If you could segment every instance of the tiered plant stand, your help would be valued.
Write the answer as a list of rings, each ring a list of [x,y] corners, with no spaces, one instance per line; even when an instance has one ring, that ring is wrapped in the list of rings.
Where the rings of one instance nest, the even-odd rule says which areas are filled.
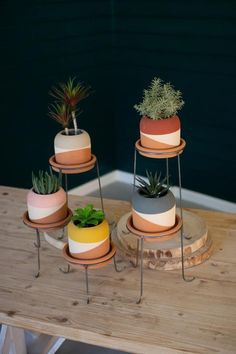
[[[55,159],[55,155],[51,156],[49,160],[49,164],[51,165],[52,169],[62,175],[63,173],[65,176],[65,190],[67,194],[67,200],[68,198],[68,190],[67,175],[70,174],[78,174],[86,172],[91,170],[96,167],[98,181],[99,191],[101,202],[101,207],[104,213],[104,208],[103,201],[101,185],[100,176],[99,165],[97,157],[93,154],[91,156],[91,160],[87,162],[81,164],[65,165],[57,163]]]
[[[90,269],[94,269],[106,266],[107,264],[111,263],[112,259],[114,263],[115,271],[119,272],[120,271],[117,267],[115,256],[116,254],[116,248],[115,244],[111,242],[110,251],[104,256],[99,258],[93,259],[80,259],[72,257],[69,252],[69,248],[68,243],[66,243],[63,249],[63,256],[66,261],[68,264],[68,272],[70,269],[70,267],[77,269],[84,268],[85,272],[86,290],[87,299],[87,303],[88,305],[90,301],[89,292],[89,285],[88,270]]]
[[[36,274],[35,275],[36,279],[40,274],[40,265],[41,267],[40,260],[40,249],[41,247],[40,232],[44,232],[49,231],[60,229],[66,226],[70,221],[72,215],[72,211],[68,208],[67,212],[67,216],[65,219],[58,222],[53,223],[43,224],[35,223],[30,220],[28,215],[28,211],[26,211],[23,215],[23,221],[25,225],[36,230],[36,242],[34,242],[34,245],[37,249],[37,265],[38,265]]]
[[[134,182],[133,184],[135,189],[136,178],[137,162],[137,152],[141,155],[148,158],[159,159],[166,159],[166,167],[167,185],[169,185],[169,158],[173,158],[177,157],[178,168],[179,190],[179,204],[180,216],[176,215],[176,222],[173,228],[164,232],[152,234],[141,232],[133,227],[132,220],[132,216],[128,217],[126,224],[128,230],[133,236],[137,237],[136,256],[136,262],[135,267],[138,263],[139,253],[139,246],[141,240],[141,251],[140,274],[140,295],[139,299],[136,303],[141,303],[143,292],[143,269],[144,247],[144,241],[149,242],[155,242],[162,241],[164,242],[169,239],[175,237],[180,230],[180,240],[181,258],[181,262],[182,276],[183,280],[188,282],[193,280],[195,278],[191,277],[186,278],[185,274],[184,259],[184,235],[183,222],[182,199],[181,170],[180,156],[184,149],[186,145],[185,139],[181,139],[179,146],[173,148],[165,149],[150,149],[142,146],[139,138],[135,143],[134,156]],[[193,237],[190,235],[185,235],[186,239]]]

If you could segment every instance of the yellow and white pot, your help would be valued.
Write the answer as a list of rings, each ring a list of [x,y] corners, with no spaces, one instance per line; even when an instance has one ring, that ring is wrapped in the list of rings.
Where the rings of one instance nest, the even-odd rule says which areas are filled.
[[[72,220],[68,225],[68,235],[69,251],[72,256],[76,258],[83,259],[92,259],[99,258],[103,256],[108,253],[110,249],[109,226],[107,221],[105,218],[99,225],[88,227],[78,228]]]
[[[74,135],[74,129],[69,129],[69,135],[66,135],[64,131],[59,132],[56,136],[54,140],[54,146],[55,156],[56,162],[64,165],[79,164],[87,162],[91,160],[91,142],[89,134],[84,130],[78,130],[78,134]]]

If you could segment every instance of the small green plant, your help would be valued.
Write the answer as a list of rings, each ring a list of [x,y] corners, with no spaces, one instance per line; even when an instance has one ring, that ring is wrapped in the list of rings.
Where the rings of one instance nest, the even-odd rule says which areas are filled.
[[[55,113],[58,117],[58,107],[65,107],[65,110],[68,114],[70,118],[65,121],[69,124],[71,119],[73,121],[74,129],[75,134],[77,134],[78,129],[77,125],[76,114],[80,114],[82,112],[77,110],[77,106],[80,101],[88,97],[91,93],[90,86],[87,86],[81,82],[76,82],[76,78],[69,78],[66,83],[60,83],[57,87],[53,87],[51,91],[50,90],[50,95],[56,100],[55,104],[51,106],[50,114],[55,120]],[[58,118],[57,121],[63,125],[64,119]],[[65,130],[65,131],[68,136],[68,130]]]
[[[143,178],[139,177],[136,177],[136,179],[139,184],[137,187],[139,191],[139,193],[145,197],[150,198],[157,198],[162,196],[166,194],[169,189],[169,185],[166,185],[167,180],[167,176],[162,179],[161,178],[161,173],[157,174],[157,171],[153,176],[152,172],[150,172],[146,171],[147,179],[148,179],[147,183]]]
[[[145,89],[144,92],[143,101],[133,107],[142,115],[146,116],[154,120],[166,119],[174,115],[183,107],[184,103],[182,99],[182,93],[174,88],[170,83],[165,83],[159,78],[155,77],[152,81],[148,89]]]
[[[33,171],[32,174],[32,181],[33,189],[35,193],[44,195],[49,194],[51,194],[57,192],[61,186],[61,180],[57,176],[53,174],[52,170],[50,168],[50,174],[49,172],[40,170],[36,176]]]
[[[94,208],[92,204],[88,204],[83,208],[79,208],[75,209],[74,214],[72,217],[72,219],[74,223],[78,228],[89,227],[94,226],[99,224],[104,220],[105,216],[102,210],[98,210]]]

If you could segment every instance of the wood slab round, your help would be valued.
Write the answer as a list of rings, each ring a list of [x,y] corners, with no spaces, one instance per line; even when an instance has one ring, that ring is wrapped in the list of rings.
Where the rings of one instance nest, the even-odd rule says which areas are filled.
[[[183,210],[184,234],[187,238],[184,238],[184,264],[186,268],[202,263],[209,258],[212,252],[212,241],[208,235],[207,228],[205,221],[195,214],[191,212]],[[162,242],[152,243],[144,241],[144,266],[148,268],[155,269],[171,270],[178,269],[182,267],[180,239],[180,230],[176,235],[176,237]],[[127,213],[121,217],[112,233],[112,238],[115,243],[120,254],[129,260],[135,263],[137,246],[137,237],[128,230],[126,226],[129,217],[131,213]]]

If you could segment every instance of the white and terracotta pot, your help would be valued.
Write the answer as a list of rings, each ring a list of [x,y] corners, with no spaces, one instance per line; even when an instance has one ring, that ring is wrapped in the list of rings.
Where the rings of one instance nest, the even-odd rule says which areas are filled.
[[[60,188],[57,192],[50,194],[43,195],[35,193],[32,188],[28,193],[27,198],[27,203],[29,219],[33,222],[41,224],[48,224],[57,222],[62,220],[67,217],[67,199],[66,194],[63,188]]]
[[[91,142],[89,134],[84,130],[78,130],[78,134],[74,135],[74,129],[69,129],[69,135],[66,135],[64,131],[60,131],[56,136],[54,140],[54,144],[55,156],[56,162],[64,165],[79,164],[87,162],[91,160]]]
[[[103,256],[109,252],[110,248],[109,226],[107,221],[105,218],[99,225],[88,227],[78,228],[72,220],[68,225],[68,235],[69,251],[72,256],[76,258],[83,259],[94,259],[99,258]]]
[[[165,119],[154,120],[146,116],[143,116],[140,121],[140,131],[141,145],[148,148],[153,149],[166,149],[175,147],[180,144],[180,130],[181,130],[179,117],[176,115]]]
[[[154,198],[148,198],[140,194],[138,189],[134,191],[132,199],[132,218],[133,224],[135,228],[141,231],[148,232],[157,232],[164,231],[170,229],[175,225],[176,213],[176,201],[173,194],[170,190],[164,195],[160,197]]]

